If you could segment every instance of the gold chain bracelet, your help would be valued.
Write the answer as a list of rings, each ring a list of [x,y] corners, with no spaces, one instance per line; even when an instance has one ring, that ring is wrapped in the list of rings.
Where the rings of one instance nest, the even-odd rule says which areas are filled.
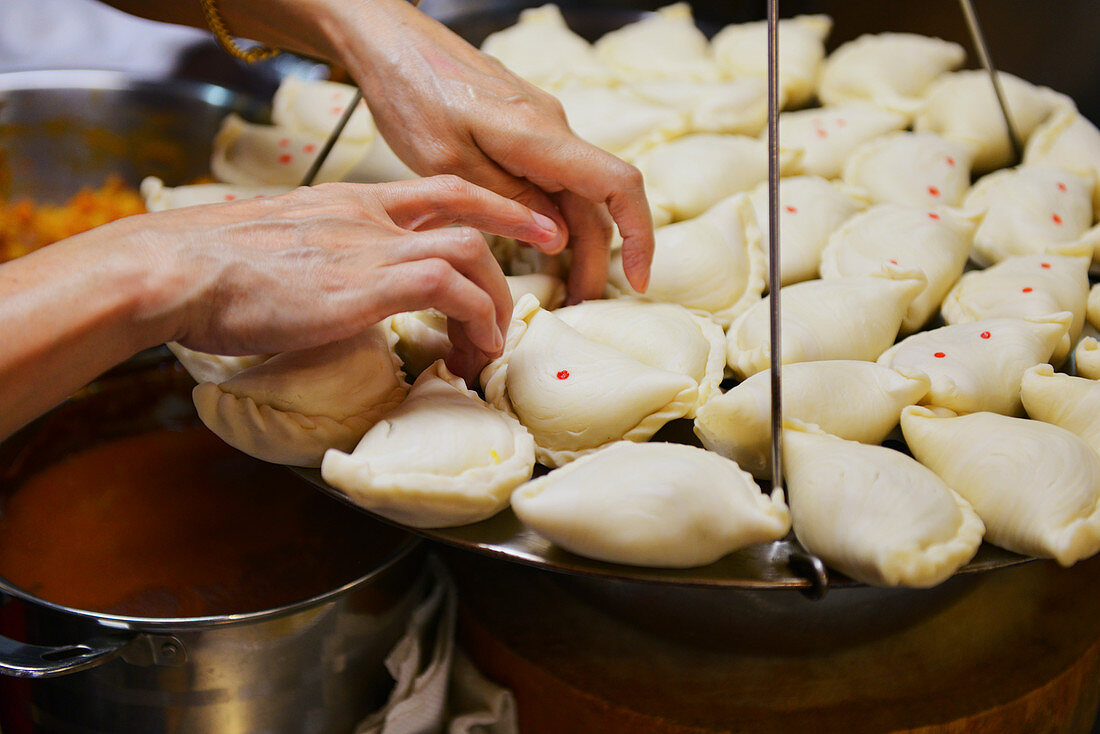
[[[240,47],[230,32],[216,5],[216,0],[200,0],[205,20],[220,46],[229,54],[250,64],[271,58],[279,54],[279,49],[266,46],[261,46],[245,49]]]

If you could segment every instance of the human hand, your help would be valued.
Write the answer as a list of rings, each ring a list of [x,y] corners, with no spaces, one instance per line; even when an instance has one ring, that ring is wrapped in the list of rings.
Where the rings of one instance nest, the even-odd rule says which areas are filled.
[[[129,229],[142,241],[142,251],[171,284],[149,300],[146,311],[162,315],[170,339],[197,350],[227,355],[277,352],[304,348],[348,337],[394,313],[434,307],[447,315],[453,351],[447,363],[456,373],[472,379],[489,358],[498,355],[511,315],[511,297],[505,280],[480,231],[544,243],[557,236],[552,223],[511,200],[449,175],[389,184],[329,184],[295,190],[285,195],[162,212],[123,220],[112,226]]]
[[[653,251],[652,224],[640,174],[636,168],[574,136],[557,99],[513,75],[503,65],[475,49],[445,27],[401,0],[372,0],[360,3],[333,0],[328,7],[341,21],[332,24],[332,55],[349,70],[362,88],[380,131],[405,163],[420,174],[452,173],[511,198],[557,221],[563,236],[539,247],[549,253],[561,251],[568,239],[574,255],[568,286],[572,301],[601,296],[606,279],[612,218],[622,232],[624,271],[633,288],[641,293],[646,288]]]

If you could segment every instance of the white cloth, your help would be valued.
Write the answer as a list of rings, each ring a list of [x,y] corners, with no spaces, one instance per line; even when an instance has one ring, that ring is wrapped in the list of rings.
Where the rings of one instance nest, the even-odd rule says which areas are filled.
[[[519,734],[513,693],[485,679],[455,643],[456,589],[449,575],[436,558],[431,557],[428,564],[436,579],[433,589],[411,616],[405,633],[387,657],[386,665],[396,682],[388,703],[360,723],[354,734],[434,734],[441,731],[450,734]]]
[[[210,38],[210,34],[199,29],[151,21],[134,17],[94,0],[0,0],[0,71],[43,69],[106,69],[131,72],[143,76],[162,76],[174,69],[179,53],[187,47]]]

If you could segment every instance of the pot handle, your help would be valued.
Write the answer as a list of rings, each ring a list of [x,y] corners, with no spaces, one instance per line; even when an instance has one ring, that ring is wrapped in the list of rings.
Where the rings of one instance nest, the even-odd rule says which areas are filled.
[[[135,638],[131,636],[108,636],[93,638],[78,644],[58,646],[41,646],[22,643],[0,636],[0,674],[24,678],[48,678],[80,671],[100,665],[119,655]]]

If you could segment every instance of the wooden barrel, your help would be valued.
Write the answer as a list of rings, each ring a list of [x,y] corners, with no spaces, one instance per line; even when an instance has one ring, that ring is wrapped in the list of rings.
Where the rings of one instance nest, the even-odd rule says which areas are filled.
[[[640,584],[579,583],[571,577],[450,551],[445,555],[460,587],[460,640],[486,675],[515,691],[522,734],[575,732],[679,734],[721,732],[861,732],[1044,733],[1089,734],[1100,702],[1100,556],[1065,570],[1050,562],[1037,562],[953,581],[941,589],[886,591],[863,588],[830,590],[823,602],[811,602],[792,592],[701,591]],[[820,614],[809,605],[826,603]]]

